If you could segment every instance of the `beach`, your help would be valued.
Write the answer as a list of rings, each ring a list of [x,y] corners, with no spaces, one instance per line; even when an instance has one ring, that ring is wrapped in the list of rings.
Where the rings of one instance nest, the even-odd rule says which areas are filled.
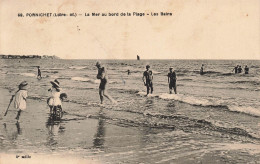
[[[0,163],[35,162],[44,163],[48,162],[52,163],[56,161],[70,164],[72,160],[79,163],[260,163],[260,100],[259,79],[260,61],[239,61],[173,60],[169,61],[165,60],[100,60],[108,69],[109,85],[109,94],[118,101],[118,105],[114,105],[105,99],[105,105],[100,105],[98,91],[99,82],[96,78],[97,70],[95,66],[96,60],[68,60],[14,59],[10,60],[1,60],[0,73],[1,80],[0,85]],[[51,86],[50,81],[58,79],[63,90],[68,96],[68,100],[63,103],[64,115],[59,121],[50,119],[48,107],[46,101],[50,94],[48,90]],[[17,85],[25,80],[29,83],[27,104],[27,108],[22,114],[18,124],[15,119],[17,112],[12,103],[8,112],[7,116],[3,116],[11,97],[17,89]],[[145,87],[142,82],[142,76],[146,64],[150,65],[154,75],[154,94],[145,97]],[[174,66],[177,76],[177,95],[168,93],[167,74],[170,66]],[[249,75],[235,74],[231,71],[237,63],[243,65],[247,64],[250,68]],[[40,64],[43,78],[39,81],[36,77],[38,64]],[[206,75],[201,76],[199,72],[201,64],[205,64]],[[32,158],[20,158],[28,154]],[[131,70],[131,74],[127,75],[127,70]]]

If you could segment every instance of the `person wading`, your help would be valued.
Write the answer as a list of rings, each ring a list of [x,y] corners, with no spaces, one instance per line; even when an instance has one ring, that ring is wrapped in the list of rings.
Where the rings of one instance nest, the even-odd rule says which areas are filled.
[[[99,61],[98,63],[97,61],[96,66],[98,69],[97,79],[100,79],[99,92],[101,104],[103,104],[104,98],[105,97],[109,99],[113,104],[114,104],[118,103],[107,93],[107,87],[108,79],[107,72],[105,68],[106,67],[103,67]]]
[[[171,72],[168,73],[168,77],[169,91],[171,95],[172,93],[172,89],[174,89],[175,94],[177,94],[176,81],[177,77],[176,79],[176,74],[172,67],[170,67],[169,70]]]
[[[148,96],[150,89],[151,91],[151,95],[153,92],[153,81],[152,83],[153,79],[153,74],[151,70],[150,71],[150,67],[148,64],[146,67],[146,71],[144,71],[142,79],[144,83],[144,84],[147,88],[147,94]]]
[[[14,97],[15,97],[14,101],[14,105],[17,110],[18,108],[18,112],[17,115],[15,119],[17,119],[17,121],[19,120],[22,110],[23,112],[26,108],[26,99],[28,95],[27,91],[28,83],[26,81],[22,81],[24,82],[20,83],[19,88],[18,86],[19,89],[16,93]]]

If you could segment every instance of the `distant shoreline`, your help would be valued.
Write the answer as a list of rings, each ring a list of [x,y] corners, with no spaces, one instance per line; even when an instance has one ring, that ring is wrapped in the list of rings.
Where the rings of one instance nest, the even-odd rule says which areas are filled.
[[[43,56],[37,55],[0,55],[0,59],[54,59],[71,60],[93,60],[98,61],[98,60],[102,61],[106,60],[108,61],[119,60],[123,61],[124,60],[130,60],[137,61],[139,60],[135,59],[76,59],[78,58],[72,59],[67,59],[61,58],[57,56],[53,55],[54,56],[44,55]],[[213,61],[211,60],[220,61],[260,61],[260,59],[144,59],[138,61],[154,61],[156,60],[160,61],[165,60],[174,61],[186,60],[209,61]]]
[[[45,55],[41,56],[37,55],[0,55],[0,59],[60,59],[60,58],[54,55],[52,56]]]

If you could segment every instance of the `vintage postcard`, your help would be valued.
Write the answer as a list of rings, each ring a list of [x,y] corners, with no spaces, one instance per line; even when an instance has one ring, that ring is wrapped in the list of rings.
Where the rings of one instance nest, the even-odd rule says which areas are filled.
[[[48,0],[0,0],[0,149],[0,164],[25,163],[168,163],[219,163],[259,163],[260,159],[260,28],[260,0],[254,0],[118,0],[62,0],[58,1]]]

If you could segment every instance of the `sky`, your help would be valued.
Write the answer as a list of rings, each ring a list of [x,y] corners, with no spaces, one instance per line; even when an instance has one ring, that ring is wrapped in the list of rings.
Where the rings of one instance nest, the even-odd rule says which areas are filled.
[[[255,59],[260,60],[260,0],[145,0],[83,0],[79,1],[73,0],[61,0],[57,1],[49,0],[0,0],[0,54],[29,55],[55,55],[64,59],[136,59],[136,55],[141,56],[141,59]],[[83,16],[71,17],[26,17],[26,13],[81,13]],[[134,12],[150,14],[142,17],[136,16],[113,16],[100,17],[85,16],[83,14],[92,12],[101,13],[124,13],[128,12],[132,14]],[[161,12],[171,12],[173,16],[151,16],[151,13],[159,13]],[[25,17],[17,17],[18,13],[23,13]]]

